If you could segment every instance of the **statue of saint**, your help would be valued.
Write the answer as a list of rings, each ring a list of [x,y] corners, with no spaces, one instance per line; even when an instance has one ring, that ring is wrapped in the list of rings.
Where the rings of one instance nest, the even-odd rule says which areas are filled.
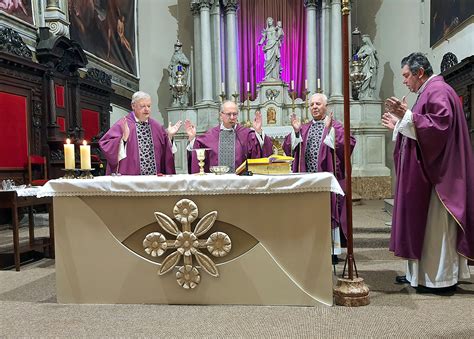
[[[173,100],[172,107],[184,107],[188,105],[189,101],[188,94],[190,87],[190,80],[189,67],[190,63],[188,59],[182,51],[182,45],[178,39],[174,46],[174,52],[169,64],[168,68],[169,76],[169,85],[172,92]]]
[[[274,26],[273,18],[269,17],[267,19],[267,24],[266,28],[262,32],[262,37],[258,44],[258,45],[262,45],[266,41],[265,45],[263,47],[263,51],[265,55],[265,61],[264,65],[265,71],[265,80],[277,80],[281,79],[281,75],[282,69],[280,61],[281,55],[280,51],[283,40],[284,34],[281,24],[281,21],[278,21],[277,26]]]
[[[377,52],[371,41],[370,37],[366,34],[362,35],[362,40],[363,44],[359,50],[356,54],[361,62],[362,66],[362,72],[365,76],[365,80],[359,90],[359,99],[375,99],[375,93],[377,81],[377,75],[379,60],[378,62]]]

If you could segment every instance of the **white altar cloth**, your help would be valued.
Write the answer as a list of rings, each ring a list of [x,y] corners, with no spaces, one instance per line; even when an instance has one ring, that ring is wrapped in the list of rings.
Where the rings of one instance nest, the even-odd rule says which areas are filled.
[[[217,175],[213,174],[199,175],[186,175],[188,174],[157,176],[103,176],[92,179],[63,179],[51,180],[41,188],[37,197],[82,196],[100,196],[104,195],[119,196],[172,196],[185,194],[190,195],[250,194],[298,193],[309,192],[324,192],[328,191],[339,194],[344,194],[338,182],[331,173],[325,172],[321,173],[303,173],[283,175],[268,175],[238,176],[234,174]]]

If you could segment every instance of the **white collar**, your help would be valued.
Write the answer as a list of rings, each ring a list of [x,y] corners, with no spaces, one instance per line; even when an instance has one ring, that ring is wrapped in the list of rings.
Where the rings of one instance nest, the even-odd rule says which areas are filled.
[[[141,122],[136,116],[134,111],[133,114],[136,124],[137,123]],[[149,121],[149,119],[148,119],[145,121],[144,122],[148,123]]]
[[[416,93],[418,94],[418,95],[422,93],[426,87],[428,83],[429,82],[437,75],[433,74],[423,83],[423,84]]]
[[[235,131],[235,125],[234,128],[227,128],[223,125],[222,121],[220,125],[220,130],[222,130]]]
[[[328,116],[327,114],[324,119],[318,120],[312,119],[312,124],[323,123],[325,122]]]

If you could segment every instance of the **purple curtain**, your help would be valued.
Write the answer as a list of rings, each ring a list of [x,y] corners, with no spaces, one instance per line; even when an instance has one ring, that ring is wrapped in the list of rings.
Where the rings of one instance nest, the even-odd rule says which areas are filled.
[[[261,38],[261,32],[266,26],[266,17],[272,17],[275,23],[281,20],[284,33],[284,40],[281,50],[282,80],[289,84],[293,79],[298,96],[301,97],[305,89],[306,69],[306,37],[305,32],[306,20],[304,0],[240,0],[240,8],[237,14],[239,58],[240,88],[241,100],[246,99],[246,83],[250,83],[251,98],[255,98],[256,90],[256,85],[264,80],[264,54],[261,46],[257,45]]]

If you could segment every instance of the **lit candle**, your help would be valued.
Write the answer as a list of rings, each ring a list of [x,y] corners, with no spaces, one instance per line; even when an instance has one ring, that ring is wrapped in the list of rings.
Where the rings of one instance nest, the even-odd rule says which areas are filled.
[[[225,93],[225,86],[224,82],[221,82],[221,92],[224,93]]]
[[[87,145],[87,143],[85,139],[83,142],[83,145],[80,146],[80,155],[81,169],[86,170],[91,169],[91,162],[90,149],[90,145]]]
[[[318,78],[317,81],[317,89],[319,90],[321,87],[320,82],[320,78]]]
[[[69,138],[66,140],[66,144],[64,144],[64,153],[65,165],[65,169],[75,169],[75,161],[74,146],[75,145],[70,143],[70,139]]]
[[[308,88],[308,81],[309,80],[305,79],[305,90],[309,89]]]
[[[247,82],[247,92],[250,92],[250,84],[251,83]]]
[[[291,84],[290,89],[293,90],[294,90],[294,80],[291,80]]]

